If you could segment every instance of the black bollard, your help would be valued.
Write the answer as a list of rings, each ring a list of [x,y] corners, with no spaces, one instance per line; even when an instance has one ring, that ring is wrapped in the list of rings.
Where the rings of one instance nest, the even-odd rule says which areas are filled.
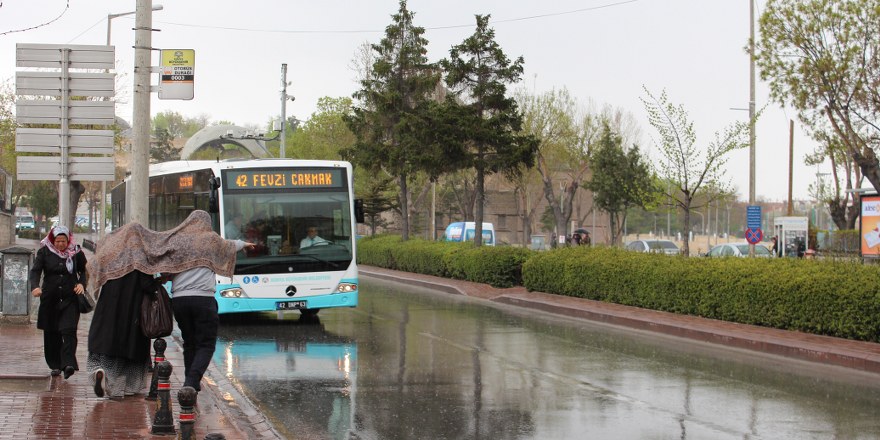
[[[161,338],[159,338],[154,341],[153,346],[155,353],[154,362],[153,364],[151,381],[149,391],[145,397],[145,400],[149,400],[151,401],[156,400],[157,396],[158,375],[156,369],[157,364],[165,360],[164,354],[168,344]]]
[[[180,405],[179,424],[179,430],[178,440],[193,440],[195,418],[194,407],[197,397],[197,391],[192,387],[186,386],[181,388],[178,394],[178,400]]]
[[[158,397],[157,408],[153,419],[152,434],[174,434],[176,431],[173,422],[173,416],[170,399],[170,378],[172,371],[171,363],[163,360],[157,364],[156,369],[158,374],[157,397]]]

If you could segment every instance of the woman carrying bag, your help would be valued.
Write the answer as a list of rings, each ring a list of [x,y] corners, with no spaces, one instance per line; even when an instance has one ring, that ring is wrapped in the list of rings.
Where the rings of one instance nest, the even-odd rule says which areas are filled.
[[[217,318],[214,291],[216,283],[215,272],[231,278],[233,273],[236,252],[252,244],[237,240],[224,240],[212,229],[210,216],[207,212],[196,210],[174,229],[159,232],[153,231],[135,222],[124,225],[100,241],[93,257],[89,262],[90,285],[93,292],[100,290],[89,334],[89,351],[87,367],[96,395],[100,397],[120,398],[140,392],[144,386],[146,367],[149,362],[149,339],[145,333],[141,312],[145,296],[165,295],[165,291],[156,284],[162,281],[154,277],[155,274],[178,274],[174,281],[175,294],[180,293],[172,302],[176,312],[190,292],[179,292],[194,278],[207,284],[210,290],[202,300],[213,304],[213,316]],[[192,360],[191,336],[189,330],[193,323],[178,321],[184,343],[184,371],[189,372]],[[188,275],[201,274],[202,268],[210,275],[206,280]],[[209,345],[208,363],[216,343],[214,339]],[[189,386],[199,385],[194,378]],[[214,338],[217,324],[213,324]]]
[[[44,331],[44,355],[53,377],[63,373],[66,380],[79,369],[76,357],[77,341],[76,333],[80,315],[79,296],[85,293],[86,281],[85,271],[87,260],[80,247],[74,243],[73,236],[67,227],[55,226],[41,242],[42,247],[38,251],[29,275],[33,296],[40,298],[37,322],[37,328]]]

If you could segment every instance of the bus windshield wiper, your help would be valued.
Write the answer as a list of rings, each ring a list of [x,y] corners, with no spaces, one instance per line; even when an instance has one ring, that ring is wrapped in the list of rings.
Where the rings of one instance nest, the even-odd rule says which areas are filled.
[[[320,258],[310,254],[299,254],[295,256],[302,257],[308,257],[315,260],[329,265],[334,268],[338,268],[339,266],[338,264],[331,261]]]
[[[289,260],[284,260],[280,261],[272,261],[250,265],[244,267],[239,269],[238,273],[242,274],[251,273],[255,270],[271,266],[281,264],[285,264],[289,263]],[[298,257],[306,257],[311,259],[328,265],[335,269],[340,265],[334,262],[317,257],[313,255],[305,254],[299,254],[293,256]]]

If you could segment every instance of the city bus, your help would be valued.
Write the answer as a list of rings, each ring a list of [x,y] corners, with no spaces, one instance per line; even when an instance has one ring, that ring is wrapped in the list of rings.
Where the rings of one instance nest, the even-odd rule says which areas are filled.
[[[195,209],[205,210],[211,214],[214,230],[227,239],[239,239],[256,244],[253,248],[238,252],[233,278],[218,277],[215,297],[221,314],[253,312],[299,310],[304,316],[315,315],[321,308],[356,307],[358,302],[358,272],[356,264],[356,224],[363,221],[362,204],[353,197],[352,168],[349,162],[281,159],[218,160],[216,161],[175,161],[151,165],[149,175],[149,210],[147,227],[155,231],[164,231],[176,227]],[[114,229],[125,223],[126,181],[111,191],[111,224]]]

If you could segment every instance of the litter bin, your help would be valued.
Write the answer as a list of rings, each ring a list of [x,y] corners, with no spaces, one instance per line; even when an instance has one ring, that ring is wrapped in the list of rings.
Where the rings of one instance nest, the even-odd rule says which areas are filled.
[[[0,283],[0,313],[4,317],[22,317],[27,322],[31,307],[31,298],[28,279],[33,257],[33,249],[13,246],[0,250],[0,266],[2,273],[2,283]]]

